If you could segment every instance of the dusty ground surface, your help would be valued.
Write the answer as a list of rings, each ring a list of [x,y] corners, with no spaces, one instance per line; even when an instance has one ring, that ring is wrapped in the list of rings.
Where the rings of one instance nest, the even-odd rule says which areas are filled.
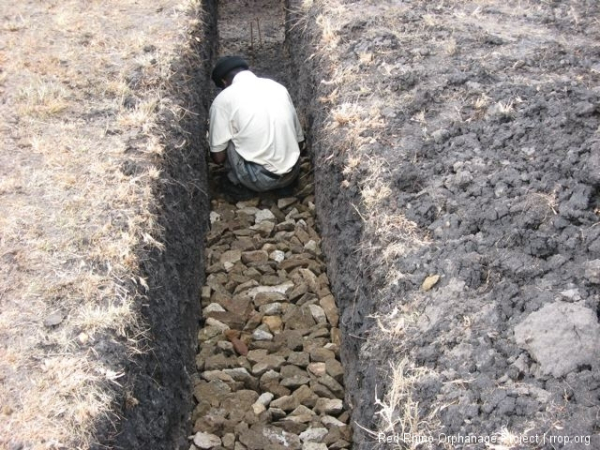
[[[287,2],[291,11],[289,49],[294,56],[302,114],[313,124],[311,137],[316,169],[316,203],[333,290],[340,307],[347,399],[353,409],[355,448],[598,448],[600,371],[598,365],[600,236],[598,191],[600,184],[600,40],[599,7],[596,1],[365,1]]]
[[[203,104],[193,83],[205,75],[199,47],[204,41],[199,2],[151,1],[90,2],[73,0],[3,2],[0,18],[0,141],[0,449],[90,448],[100,442],[125,448],[172,448],[191,411],[190,373],[193,369],[197,298],[203,275],[200,252],[207,205],[204,158],[197,141],[204,135]],[[123,429],[121,416],[132,418]]]
[[[600,79],[599,6],[596,1],[515,1],[287,0],[290,13],[288,49],[293,65],[289,86],[300,108],[315,159],[315,200],[332,289],[341,308],[342,360],[346,369],[346,402],[353,410],[354,448],[436,448],[500,449],[521,448],[599,448],[598,440],[600,231],[598,224],[600,169],[598,87]],[[195,319],[202,274],[201,241],[206,210],[204,150],[194,138],[204,136],[205,105],[193,80],[206,79],[206,68],[178,52],[181,46],[202,45],[203,35],[186,33],[200,27],[185,13],[201,5],[167,1],[142,2],[14,2],[3,6],[0,30],[1,150],[0,159],[0,303],[0,446],[7,448],[86,448],[99,441],[124,448],[171,448],[186,445],[178,440],[189,414]],[[263,44],[272,57],[252,59],[258,37],[249,38],[247,21],[260,2],[244,2],[246,44],[235,38],[228,48],[249,55],[259,74],[270,73],[285,82],[285,74],[272,64],[280,49]],[[132,418],[124,429],[118,419],[123,415]],[[175,75],[177,88],[163,84]]]

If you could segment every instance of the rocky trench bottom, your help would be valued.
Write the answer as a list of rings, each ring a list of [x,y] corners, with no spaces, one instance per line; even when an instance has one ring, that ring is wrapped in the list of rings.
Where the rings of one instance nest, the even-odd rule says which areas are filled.
[[[204,323],[198,335],[199,351],[196,360],[198,375],[194,383],[194,396],[197,402],[193,415],[192,449],[289,449],[320,450],[349,448],[351,440],[350,415],[344,404],[344,372],[339,358],[340,336],[338,308],[331,293],[320,246],[320,238],[315,228],[315,211],[311,163],[306,159],[302,164],[298,193],[294,196],[283,198],[267,195],[236,203],[220,198],[212,200],[211,227],[206,239],[207,279],[201,293]]]

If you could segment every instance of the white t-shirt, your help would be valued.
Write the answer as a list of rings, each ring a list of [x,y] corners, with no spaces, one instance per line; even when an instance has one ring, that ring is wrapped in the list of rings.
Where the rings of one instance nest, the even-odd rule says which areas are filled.
[[[209,140],[211,152],[220,152],[226,150],[230,140],[234,144],[236,151],[246,160],[262,165],[271,172],[280,175],[289,172],[297,161],[300,153],[298,143],[305,139],[290,96],[286,88],[273,80],[258,77],[246,69],[235,76],[231,85],[222,91],[215,99],[210,109],[210,117]]]

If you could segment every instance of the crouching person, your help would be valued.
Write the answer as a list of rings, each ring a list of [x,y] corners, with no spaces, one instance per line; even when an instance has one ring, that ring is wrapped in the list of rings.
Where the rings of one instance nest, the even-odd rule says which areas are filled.
[[[243,187],[255,192],[263,192],[286,187],[295,181],[299,172],[300,143],[304,142],[304,136],[291,98],[286,88],[273,80],[258,77],[250,71],[247,62],[239,56],[227,56],[219,59],[212,73],[212,79],[219,88],[223,89],[216,97],[210,108],[209,144],[213,161],[219,164],[225,164],[229,181],[238,189]]]

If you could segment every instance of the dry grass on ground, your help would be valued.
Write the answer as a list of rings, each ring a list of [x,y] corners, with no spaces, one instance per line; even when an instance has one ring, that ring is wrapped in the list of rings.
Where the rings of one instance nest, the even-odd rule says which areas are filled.
[[[144,293],[146,282],[138,273],[138,256],[143,248],[161,247],[161,234],[153,211],[157,201],[152,191],[160,177],[161,146],[154,120],[171,71],[170,64],[187,40],[187,31],[195,26],[197,1],[165,0],[109,2],[75,0],[64,2],[5,2],[0,27],[0,93],[4,99],[0,106],[3,122],[0,126],[0,311],[0,447],[5,448],[10,441],[27,443],[28,448],[83,445],[90,439],[90,424],[110,414],[110,385],[118,387],[121,373],[103,363],[100,345],[107,346],[114,337],[137,353],[144,326],[137,320],[136,297]],[[60,325],[43,324],[54,316]],[[186,112],[175,109],[176,118]]]
[[[415,165],[420,162],[402,146],[403,131],[394,119],[397,111],[414,102],[415,93],[410,84],[403,85],[405,75],[424,73],[433,81],[438,68],[427,64],[426,55],[436,55],[439,67],[456,64],[461,69],[473,61],[485,67],[506,59],[521,64],[544,47],[566,39],[550,27],[539,26],[538,22],[526,19],[544,13],[545,6],[535,2],[462,1],[436,2],[394,2],[362,1],[358,7],[339,1],[321,2],[306,0],[299,4],[301,19],[294,25],[302,32],[313,19],[320,30],[310,60],[316,60],[330,78],[320,80],[318,102],[330,113],[324,125],[325,132],[316,138],[335,145],[325,146],[332,154],[323,159],[334,164],[342,160],[343,188],[351,189],[358,185],[360,196],[354,207],[363,222],[359,260],[371,265],[364,271],[385,273],[384,286],[378,286],[380,292],[394,292],[393,286],[402,281],[404,275],[396,269],[396,261],[431,243],[427,230],[404,217],[391,201],[398,187],[390,186],[394,169],[386,159],[386,150],[400,153]],[[432,375],[409,360],[408,351],[403,347],[401,335],[418,320],[418,293],[414,299],[401,299],[402,307],[394,307],[394,300],[384,316],[375,316],[378,327],[372,334],[395,337],[395,353],[406,356],[399,361],[382,362],[381,367],[389,366],[386,392],[376,392],[379,429],[365,430],[371,437],[379,433],[411,433],[435,430],[436,414],[420,419],[412,394],[413,386],[420,378]],[[518,97],[492,99],[484,93],[472,98],[452,94],[452,89],[438,89],[442,96],[432,100],[403,125],[427,141],[433,141],[440,123],[458,123],[479,120],[487,113],[510,119],[522,100]],[[506,71],[507,83],[541,87],[569,77],[549,71]],[[511,430],[497,430],[499,444],[496,448],[511,449]],[[565,19],[577,23],[577,9],[564,7]],[[475,45],[491,36],[504,45]],[[475,108],[474,117],[464,117],[461,112],[467,104]],[[404,15],[412,17],[416,28],[405,31]],[[434,81],[420,89],[438,93]],[[555,204],[547,198],[548,214],[556,213]],[[437,38],[435,30],[459,37]],[[578,34],[570,45],[586,45]],[[385,46],[386,40],[399,43],[395,50]],[[474,44],[468,49],[460,47],[473,38]],[[461,57],[462,67],[453,60]]]

